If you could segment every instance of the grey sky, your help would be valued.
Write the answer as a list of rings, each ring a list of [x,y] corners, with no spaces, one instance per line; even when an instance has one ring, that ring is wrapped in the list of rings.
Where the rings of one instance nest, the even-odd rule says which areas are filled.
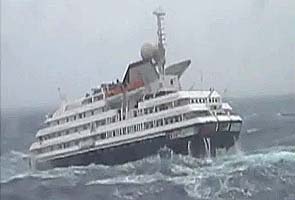
[[[138,60],[140,47],[145,42],[156,42],[156,21],[151,12],[160,5],[167,13],[166,22],[168,63],[176,62],[188,58],[192,59],[192,64],[182,79],[184,88],[189,88],[195,81],[195,87],[200,89],[200,70],[204,75],[203,88],[213,87],[221,92],[226,88],[230,96],[238,96],[295,93],[295,0],[217,0],[203,1],[199,0],[183,1],[130,0],[120,1],[111,0],[105,1],[89,0],[1,0],[1,94],[2,98],[1,107],[35,107],[59,104],[57,89],[60,86],[69,99],[81,96],[91,88],[103,82],[111,81],[122,76],[128,63]]]

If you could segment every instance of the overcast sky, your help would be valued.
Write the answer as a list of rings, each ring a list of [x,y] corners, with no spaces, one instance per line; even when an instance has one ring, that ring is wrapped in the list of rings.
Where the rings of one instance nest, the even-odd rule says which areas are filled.
[[[193,0],[189,1],[153,0],[103,0],[1,0],[1,87],[2,107],[6,108],[25,107],[36,107],[60,104],[57,90],[59,86],[69,99],[83,96],[87,91],[103,82],[107,82],[121,78],[128,63],[139,60],[139,51],[143,42],[156,42],[156,21],[151,12],[160,5],[167,13],[165,24],[167,36],[167,61],[171,63],[190,58],[193,62],[182,78],[183,88],[188,88],[195,84],[195,88],[206,88],[213,87],[222,93],[226,89],[229,96],[269,95],[295,93],[295,0]],[[204,77],[204,82],[201,87],[200,78],[201,70]]]

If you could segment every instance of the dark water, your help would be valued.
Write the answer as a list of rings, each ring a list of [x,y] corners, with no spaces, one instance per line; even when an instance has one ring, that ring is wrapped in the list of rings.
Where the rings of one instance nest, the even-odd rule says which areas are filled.
[[[12,111],[2,113],[1,142],[1,199],[54,199],[58,200],[77,199],[165,199],[169,200],[184,199],[246,199],[269,200],[273,199],[286,200],[295,200],[295,116],[282,116],[281,113],[290,112],[295,113],[295,96],[279,96],[275,97],[236,99],[230,100],[235,110],[243,115],[244,123],[239,144],[230,150],[227,154],[220,152],[218,157],[212,160],[200,160],[187,156],[174,155],[171,161],[162,160],[157,156],[150,157],[139,161],[111,167],[99,165],[92,165],[83,167],[60,168],[41,172],[29,170],[23,158],[26,157],[26,152],[46,112],[41,110],[33,111],[29,109]]]

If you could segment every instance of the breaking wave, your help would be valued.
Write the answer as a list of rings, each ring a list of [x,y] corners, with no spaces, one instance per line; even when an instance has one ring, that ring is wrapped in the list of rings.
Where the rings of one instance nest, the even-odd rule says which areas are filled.
[[[249,134],[254,133],[260,131],[260,129],[254,128],[249,128],[251,129],[247,129],[246,132],[247,133]]]
[[[295,172],[294,168],[295,162],[295,150],[291,147],[277,147],[257,151],[250,154],[240,154],[222,155],[214,159],[208,164],[201,160],[188,156],[174,155],[171,160],[163,160],[156,156],[151,157],[138,161],[115,166],[92,165],[81,167],[58,168],[45,171],[32,171],[27,168],[24,158],[26,155],[19,152],[11,152],[7,155],[1,156],[1,163],[6,158],[7,168],[1,165],[2,174],[10,174],[0,178],[2,187],[17,187],[26,183],[30,185],[25,190],[37,199],[42,197],[40,191],[47,189],[54,190],[56,195],[64,195],[60,189],[63,188],[74,193],[81,188],[92,190],[96,188],[104,188],[100,194],[111,192],[112,198],[129,199],[137,199],[143,196],[160,195],[170,190],[177,191],[188,198],[199,199],[273,199],[274,195],[279,195],[279,197],[290,198],[295,197]],[[95,196],[95,191],[90,193]],[[10,167],[15,165],[15,169]],[[3,194],[8,196],[11,194]]]

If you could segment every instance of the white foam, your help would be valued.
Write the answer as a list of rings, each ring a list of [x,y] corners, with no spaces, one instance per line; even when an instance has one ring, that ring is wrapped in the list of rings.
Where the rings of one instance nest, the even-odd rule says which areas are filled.
[[[260,129],[256,128],[249,128],[251,129],[247,129],[246,132],[248,134],[254,133],[260,131]]]

